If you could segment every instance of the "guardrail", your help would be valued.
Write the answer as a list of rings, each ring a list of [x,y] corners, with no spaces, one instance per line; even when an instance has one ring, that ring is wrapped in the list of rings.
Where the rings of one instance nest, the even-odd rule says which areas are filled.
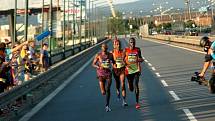
[[[74,71],[72,72],[74,72],[87,61],[91,57],[97,52],[100,47],[101,44],[109,41],[101,39],[97,44],[75,55],[64,60],[53,66],[53,68],[52,68],[46,72],[45,72],[40,75],[39,75],[31,80],[28,81],[19,86],[16,87],[7,92],[0,94],[0,109],[12,103],[17,99],[20,97],[21,97],[36,88],[43,83],[48,80],[52,78],[57,74],[64,71],[68,68],[72,68]],[[53,57],[58,56],[58,54],[57,54]],[[59,53],[59,55],[61,55],[63,54],[61,53]]]
[[[144,36],[144,38],[148,38],[161,40],[171,42],[186,44],[197,46],[199,46],[199,41],[200,43],[201,36],[195,37],[190,36],[186,36],[170,35],[151,35],[147,36]],[[212,39],[214,38],[215,40],[214,36]]]

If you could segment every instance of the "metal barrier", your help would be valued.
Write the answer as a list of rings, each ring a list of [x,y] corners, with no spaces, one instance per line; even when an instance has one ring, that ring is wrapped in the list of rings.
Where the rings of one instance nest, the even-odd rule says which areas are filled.
[[[175,36],[164,35],[160,36],[159,35],[157,36],[147,36],[142,38],[147,38],[160,40],[164,41],[177,43],[181,44],[185,44],[195,46],[199,46],[200,39],[197,39],[201,37],[199,37],[194,39],[192,38],[182,38]]]

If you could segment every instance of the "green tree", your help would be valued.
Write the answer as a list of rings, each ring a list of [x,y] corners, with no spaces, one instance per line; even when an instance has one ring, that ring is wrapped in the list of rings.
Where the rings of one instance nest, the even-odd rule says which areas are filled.
[[[120,34],[124,33],[126,26],[126,22],[128,21],[124,20],[123,21],[122,14],[121,12],[116,12],[116,17],[109,17],[108,28],[108,32],[114,34]]]
[[[187,20],[189,21],[185,22],[185,27],[189,28],[193,28],[193,24],[194,25],[196,26],[196,25],[195,21],[191,20]]]
[[[172,25],[171,23],[164,23],[157,26],[157,31],[159,32],[163,30],[167,30],[171,29]]]

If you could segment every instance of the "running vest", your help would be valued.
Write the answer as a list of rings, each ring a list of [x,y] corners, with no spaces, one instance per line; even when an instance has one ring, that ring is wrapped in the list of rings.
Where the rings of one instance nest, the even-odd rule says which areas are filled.
[[[102,53],[99,53],[99,66],[100,66],[106,69],[110,69],[110,53],[107,53],[107,55],[102,55]]]
[[[115,61],[116,65],[116,68],[121,68],[125,66],[123,54],[123,51],[119,50],[121,51],[117,51],[113,50],[113,57]]]
[[[126,56],[125,59],[127,66],[126,64],[126,68],[128,72],[128,74],[132,74],[140,71],[140,68],[138,60],[138,55],[139,49],[135,47],[132,51],[130,48],[125,48],[125,52]]]

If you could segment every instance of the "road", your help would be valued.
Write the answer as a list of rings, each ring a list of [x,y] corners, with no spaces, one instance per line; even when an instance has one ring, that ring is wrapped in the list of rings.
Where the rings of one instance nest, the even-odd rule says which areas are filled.
[[[129,106],[125,108],[121,107],[122,102],[117,100],[114,80],[111,89],[111,104],[112,112],[105,112],[104,107],[105,101],[105,97],[102,96],[99,89],[98,80],[96,79],[95,70],[91,65],[89,65],[59,93],[40,110],[30,118],[30,121],[190,121],[215,121],[215,99],[214,95],[208,93],[207,87],[200,86],[196,83],[190,81],[190,77],[192,76],[193,72],[197,71],[201,68],[204,56],[203,54],[182,49],[150,41],[142,40],[137,40],[137,46],[143,50],[142,54],[146,61],[142,65],[142,74],[140,80],[140,90],[141,110],[135,110],[135,98],[134,93],[127,91],[127,99]],[[123,48],[127,45],[127,41],[123,40],[122,41]]]

